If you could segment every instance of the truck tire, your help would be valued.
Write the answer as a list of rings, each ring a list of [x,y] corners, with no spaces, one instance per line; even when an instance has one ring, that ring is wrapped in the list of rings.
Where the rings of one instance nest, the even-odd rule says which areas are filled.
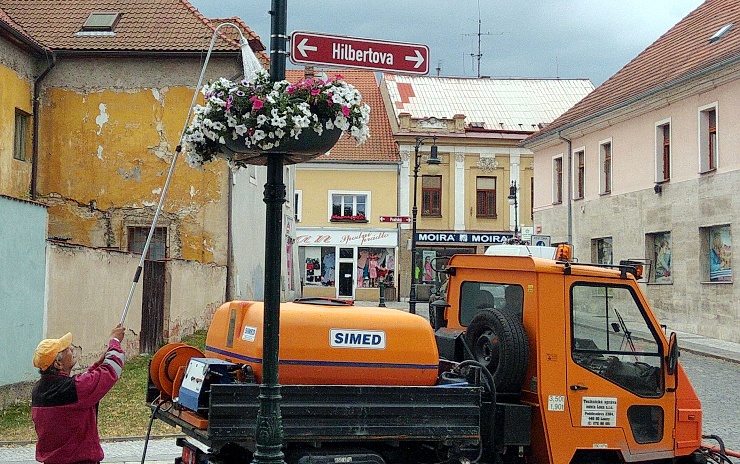
[[[498,393],[516,393],[520,392],[528,364],[529,346],[527,336],[522,323],[515,314],[497,309],[483,309],[474,317],[466,331],[465,339],[472,352],[474,359],[484,365],[493,375],[495,388]]]

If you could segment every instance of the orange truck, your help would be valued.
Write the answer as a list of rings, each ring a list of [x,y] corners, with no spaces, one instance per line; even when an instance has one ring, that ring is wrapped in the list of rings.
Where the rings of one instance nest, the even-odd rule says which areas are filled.
[[[720,449],[702,444],[702,411],[700,401],[681,365],[675,333],[667,338],[638,285],[641,264],[600,265],[571,262],[568,247],[561,247],[552,258],[531,253],[453,256],[445,266],[446,296],[430,305],[430,322],[421,316],[387,308],[362,308],[327,300],[283,303],[280,316],[279,374],[286,463],[489,463],[682,463],[731,462],[720,439]],[[259,389],[262,372],[262,333],[263,307],[261,302],[228,302],[218,309],[209,328],[204,352],[182,344],[167,344],[151,360],[148,400],[154,417],[182,429],[187,438],[177,440],[184,452],[176,462],[187,464],[249,462],[254,452]]]

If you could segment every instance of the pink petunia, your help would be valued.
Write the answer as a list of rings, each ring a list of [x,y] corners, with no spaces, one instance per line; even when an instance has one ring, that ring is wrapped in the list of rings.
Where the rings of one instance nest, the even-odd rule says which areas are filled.
[[[260,100],[258,96],[254,95],[249,99],[251,103],[252,102],[254,110],[258,110],[264,107],[264,101]]]
[[[342,105],[342,106],[341,110],[345,117],[349,117],[350,113],[350,109],[346,105]]]
[[[315,96],[320,94],[321,93],[321,89],[312,89],[311,92],[311,96]]]

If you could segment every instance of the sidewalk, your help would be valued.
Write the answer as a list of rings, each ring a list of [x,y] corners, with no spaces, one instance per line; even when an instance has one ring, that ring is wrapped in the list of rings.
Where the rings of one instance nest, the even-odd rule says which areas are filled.
[[[686,351],[735,363],[740,363],[740,343],[728,342],[685,332],[676,331],[680,349]],[[144,442],[140,437],[128,440],[121,439],[104,441],[102,445],[105,453],[104,463],[111,464],[141,464]],[[176,457],[180,457],[181,449],[175,445],[175,437],[153,438],[148,442],[146,464],[173,464]],[[36,464],[34,443],[21,446],[0,447],[0,463],[23,464]],[[409,302],[385,301],[385,307],[409,312]],[[416,303],[416,314],[428,318],[428,303]],[[373,307],[378,307],[379,303],[371,301],[356,301],[354,306]],[[668,326],[668,333],[674,331]]]

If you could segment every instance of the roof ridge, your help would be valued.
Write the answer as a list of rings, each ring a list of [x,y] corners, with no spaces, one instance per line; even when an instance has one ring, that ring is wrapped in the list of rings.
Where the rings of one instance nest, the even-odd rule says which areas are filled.
[[[242,49],[240,43],[223,34],[220,30],[217,30],[217,26],[213,25],[211,20],[205,16],[198,10],[187,0],[178,0],[187,8],[199,19],[208,27],[221,38],[228,43],[230,43]],[[210,39],[213,40],[213,37]]]

